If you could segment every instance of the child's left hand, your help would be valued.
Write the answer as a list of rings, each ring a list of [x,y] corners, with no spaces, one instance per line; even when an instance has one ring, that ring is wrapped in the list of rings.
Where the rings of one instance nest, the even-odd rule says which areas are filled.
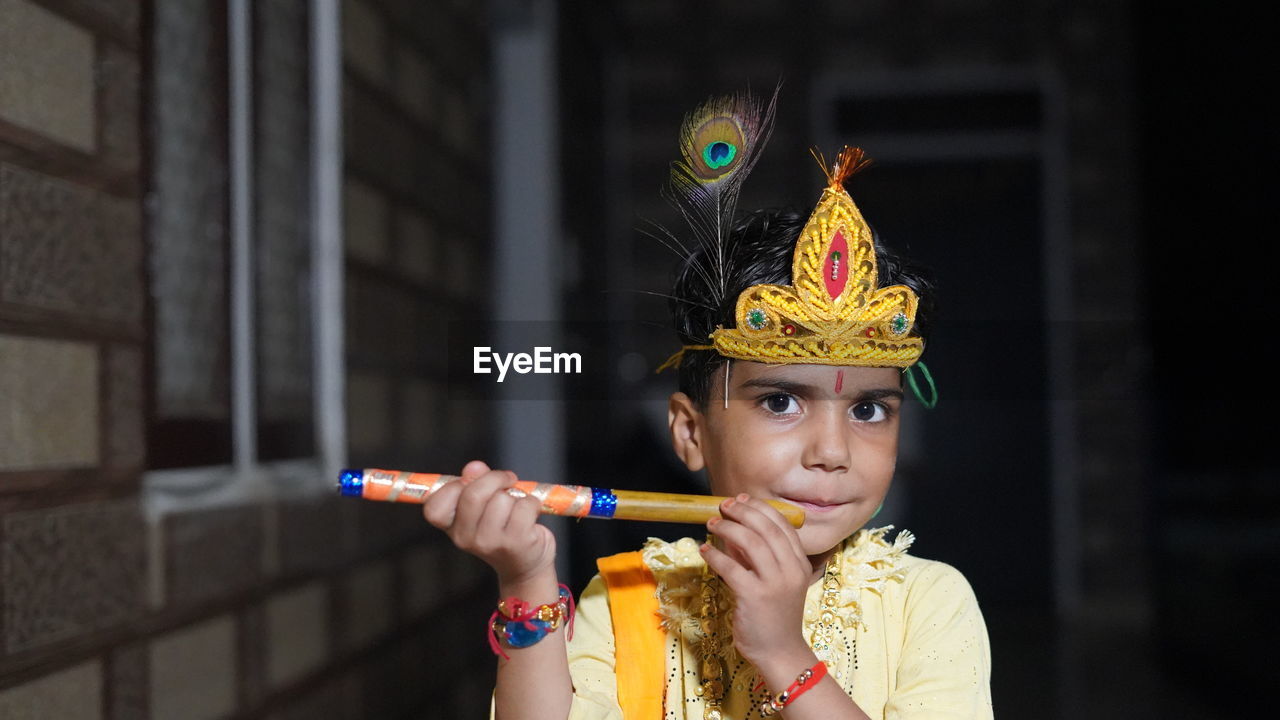
[[[736,601],[733,623],[734,643],[741,655],[759,668],[767,657],[783,654],[810,652],[801,632],[806,591],[812,582],[813,566],[803,550],[795,529],[773,508],[761,500],[740,495],[721,503],[722,518],[712,518],[707,524],[708,529],[724,541],[725,551],[704,544],[701,549],[707,563],[734,593]]]

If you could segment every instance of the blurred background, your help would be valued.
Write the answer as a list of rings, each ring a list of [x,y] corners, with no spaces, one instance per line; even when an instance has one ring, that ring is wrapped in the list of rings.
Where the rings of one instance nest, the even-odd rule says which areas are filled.
[[[1280,483],[1269,443],[1276,392],[1255,357],[1269,320],[1261,233],[1273,188],[1274,118],[1265,89],[1264,24],[1242,11],[1151,2],[783,0],[596,2],[564,0],[0,0],[0,719],[485,718],[494,665],[483,636],[496,589],[487,569],[450,548],[413,508],[337,499],[331,488],[338,467],[382,466],[452,473],[477,456],[529,478],[623,488],[700,491],[669,450],[664,411],[675,377],[650,372],[677,346],[665,305],[677,258],[643,232],[652,222],[680,230],[659,196],[682,115],[711,94],[780,88],[775,136],[745,189],[741,207],[813,207],[823,182],[807,151],[858,143],[878,162],[849,188],[885,243],[934,270],[939,309],[926,358],[941,390],[937,410],[906,409],[898,477],[880,520],[917,533],[914,554],[955,564],[972,582],[991,630],[995,711],[1004,718],[1228,718],[1259,707],[1277,624],[1264,608],[1280,567]],[[584,349],[582,376],[542,378],[534,391],[470,373],[456,354],[478,343],[527,352],[531,343]],[[695,527],[555,521],[564,577],[580,592],[600,556],[636,548],[649,534],[674,539]]]

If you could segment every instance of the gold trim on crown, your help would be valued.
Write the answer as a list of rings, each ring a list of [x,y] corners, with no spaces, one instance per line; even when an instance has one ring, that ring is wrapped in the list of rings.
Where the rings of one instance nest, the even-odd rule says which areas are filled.
[[[845,147],[830,171],[819,157],[829,182],[801,234],[793,256],[791,286],[768,284],[750,286],[739,295],[735,310],[736,328],[719,328],[710,335],[716,352],[726,357],[772,364],[817,364],[876,367],[908,367],[917,361],[923,350],[923,340],[913,333],[918,300],[911,288],[901,285],[879,288],[873,235],[842,181],[869,163],[861,149]]]

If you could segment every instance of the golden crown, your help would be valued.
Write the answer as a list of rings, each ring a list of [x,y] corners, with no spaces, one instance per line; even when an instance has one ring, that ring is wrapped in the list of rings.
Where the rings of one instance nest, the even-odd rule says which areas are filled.
[[[860,148],[844,148],[831,168],[815,154],[829,182],[802,231],[792,258],[792,285],[761,284],[749,287],[739,295],[735,310],[736,328],[720,328],[711,333],[712,346],[721,356],[771,364],[817,364],[877,367],[909,367],[918,360],[923,350],[923,339],[913,333],[918,299],[911,289],[902,285],[879,287],[873,233],[843,185],[844,180],[871,162]]]

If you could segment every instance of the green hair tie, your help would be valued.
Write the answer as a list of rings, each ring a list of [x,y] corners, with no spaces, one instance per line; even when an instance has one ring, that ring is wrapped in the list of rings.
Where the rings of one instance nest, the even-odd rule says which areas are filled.
[[[910,366],[904,369],[908,385],[915,396],[926,409],[932,409],[936,406],[938,399],[938,392],[934,381],[925,363],[921,361],[914,366]],[[926,400],[919,385],[916,380],[914,372],[916,366],[918,366],[925,381],[929,387],[931,397]]]

